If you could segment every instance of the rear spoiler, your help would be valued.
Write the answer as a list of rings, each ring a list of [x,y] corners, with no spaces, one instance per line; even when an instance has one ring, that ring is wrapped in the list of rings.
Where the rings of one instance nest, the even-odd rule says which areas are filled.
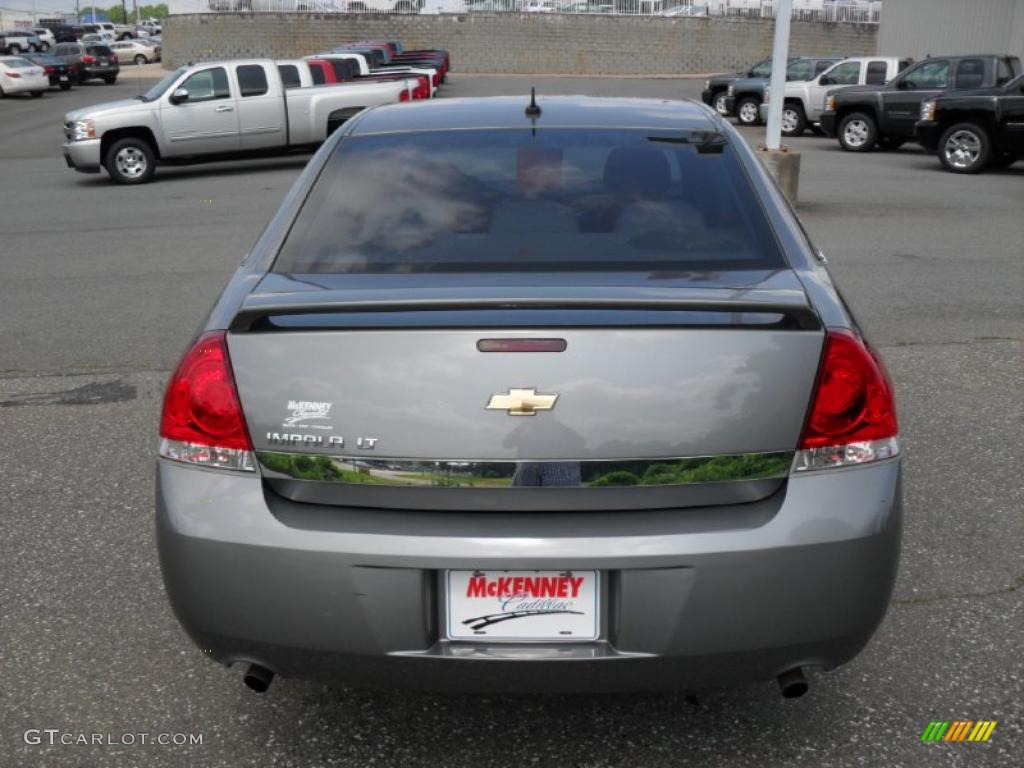
[[[803,293],[795,290],[689,289],[607,288],[577,290],[513,287],[489,294],[483,289],[352,290],[336,291],[321,290],[249,295],[227,329],[234,333],[345,328],[450,327],[536,327],[665,326],[744,327],[766,329],[821,330],[822,324]]]

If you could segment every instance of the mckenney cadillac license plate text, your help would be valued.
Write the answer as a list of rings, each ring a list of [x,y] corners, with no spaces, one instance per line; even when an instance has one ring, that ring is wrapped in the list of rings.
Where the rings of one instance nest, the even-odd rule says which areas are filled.
[[[583,641],[596,639],[599,633],[598,572],[592,571],[459,571],[447,572],[448,638],[460,640],[499,640],[522,641],[576,640]]]

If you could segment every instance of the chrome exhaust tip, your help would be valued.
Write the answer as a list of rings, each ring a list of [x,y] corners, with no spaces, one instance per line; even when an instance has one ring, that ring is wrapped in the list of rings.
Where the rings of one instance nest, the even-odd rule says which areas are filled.
[[[802,697],[808,690],[809,686],[800,666],[786,671],[779,675],[777,679],[783,697],[788,699]]]
[[[257,664],[250,664],[243,677],[243,681],[246,686],[257,693],[263,693],[267,691],[274,677],[274,672],[264,667]]]

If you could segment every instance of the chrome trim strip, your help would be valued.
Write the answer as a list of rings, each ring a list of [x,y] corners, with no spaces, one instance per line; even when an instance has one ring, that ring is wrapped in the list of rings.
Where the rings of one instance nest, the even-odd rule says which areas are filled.
[[[257,451],[257,458],[264,477],[355,485],[373,485],[395,487],[464,488],[487,490],[529,487],[621,488],[634,486],[661,487],[782,478],[790,473],[795,451],[785,451],[696,457],[606,460],[476,461],[442,460],[435,461],[268,451]]]

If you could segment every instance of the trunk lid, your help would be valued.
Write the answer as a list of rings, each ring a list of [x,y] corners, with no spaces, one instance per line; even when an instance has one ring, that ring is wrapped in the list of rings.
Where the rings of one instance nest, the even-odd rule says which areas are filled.
[[[521,479],[525,463],[568,464],[573,478],[604,479],[604,485],[632,484],[630,477],[654,477],[686,458],[775,455],[772,476],[786,474],[785,456],[796,448],[816,374],[824,334],[791,273],[779,272],[756,287],[671,285],[662,287],[472,286],[418,289],[366,287],[339,289],[337,276],[316,275],[312,282],[273,274],[246,300],[228,335],[230,354],[242,404],[256,452],[343,457],[330,479],[366,483],[368,471],[382,484],[407,479],[406,485],[443,485],[434,471],[486,474],[488,462],[495,487],[507,485],[512,473]],[[504,341],[540,338],[565,343],[561,351],[481,351],[480,340]],[[360,503],[401,507],[398,490],[375,487]],[[670,499],[663,493],[634,501],[644,507],[683,504],[678,494]],[[301,481],[278,488],[294,498],[312,500]],[[302,480],[302,473],[283,469],[280,458],[268,462],[284,476]],[[758,488],[761,497],[778,487],[778,482]],[[616,508],[632,505],[618,490]],[[331,493],[316,492],[318,501],[331,500]],[[420,488],[415,506],[425,506]],[[740,477],[726,471],[723,481]]]

